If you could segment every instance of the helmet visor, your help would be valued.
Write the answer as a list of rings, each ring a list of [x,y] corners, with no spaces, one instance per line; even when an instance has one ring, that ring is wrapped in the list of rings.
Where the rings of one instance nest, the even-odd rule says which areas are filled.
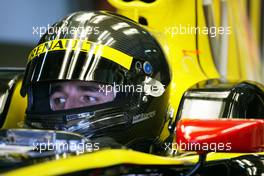
[[[29,56],[29,61],[22,88],[22,95],[25,95],[25,91],[29,86],[33,82],[45,81],[68,80],[72,80],[93,81],[105,83],[110,84],[116,83],[120,83],[124,81],[124,72],[130,69],[132,62],[132,57],[122,52],[105,45],[95,44],[88,41],[79,41],[67,39],[57,40],[51,41],[41,44],[34,49],[32,51]],[[80,43],[78,44],[66,44],[70,42],[71,43]],[[76,45],[75,49],[72,45]],[[50,46],[49,50],[46,46]],[[57,45],[62,47],[56,47]]]

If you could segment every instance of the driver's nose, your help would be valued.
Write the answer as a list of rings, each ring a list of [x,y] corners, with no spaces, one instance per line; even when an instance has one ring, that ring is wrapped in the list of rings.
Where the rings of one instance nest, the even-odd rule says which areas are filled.
[[[82,102],[80,102],[78,97],[68,97],[68,98],[65,103],[64,109],[68,109],[79,108],[85,106]]]

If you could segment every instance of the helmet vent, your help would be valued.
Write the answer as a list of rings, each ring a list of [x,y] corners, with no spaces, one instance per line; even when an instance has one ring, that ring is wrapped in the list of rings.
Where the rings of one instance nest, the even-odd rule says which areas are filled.
[[[143,25],[146,25],[147,27],[148,23],[147,19],[143,17],[139,17],[138,22]]]

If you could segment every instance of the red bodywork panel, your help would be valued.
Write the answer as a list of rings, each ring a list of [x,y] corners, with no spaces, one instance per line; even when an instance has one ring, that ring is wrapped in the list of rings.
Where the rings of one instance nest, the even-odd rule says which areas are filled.
[[[182,150],[193,151],[208,151],[231,152],[237,152],[241,153],[248,152],[257,152],[264,151],[264,120],[227,119],[207,120],[197,120],[185,119],[179,121],[177,125],[176,131],[176,135],[177,147],[181,147]]]

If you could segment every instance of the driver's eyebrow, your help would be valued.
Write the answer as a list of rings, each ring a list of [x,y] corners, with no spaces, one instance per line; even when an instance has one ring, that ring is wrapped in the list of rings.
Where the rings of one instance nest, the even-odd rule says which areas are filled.
[[[99,91],[99,86],[97,85],[79,85],[78,88],[78,90],[84,91],[88,91],[93,92]]]
[[[51,86],[50,95],[54,94],[56,92],[62,92],[63,90],[62,86],[60,85],[54,85],[56,86]]]

